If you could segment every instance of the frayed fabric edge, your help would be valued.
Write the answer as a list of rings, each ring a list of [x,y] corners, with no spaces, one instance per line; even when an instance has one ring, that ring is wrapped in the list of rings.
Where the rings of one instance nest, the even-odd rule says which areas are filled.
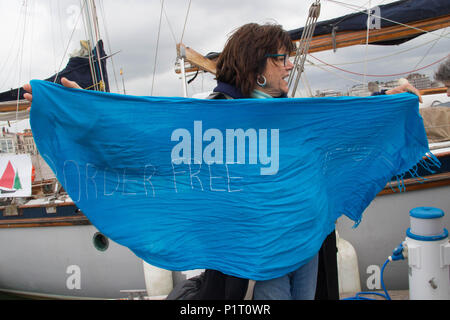
[[[419,175],[418,170],[419,166],[431,174],[437,172],[432,167],[440,168],[441,164],[438,158],[431,152],[427,152],[423,158],[418,162],[410,169],[402,173],[395,176],[397,184],[396,183],[395,189],[392,185],[390,180],[388,183],[390,188],[393,192],[405,192],[406,188],[404,178],[407,173],[418,182],[421,183],[428,181],[428,179],[423,177]],[[351,229],[354,229],[358,227],[362,220],[362,214],[355,222]]]
[[[423,158],[410,169],[402,173],[395,176],[397,183],[395,189],[389,181],[389,186],[393,192],[402,192],[406,191],[405,183],[404,178],[407,173],[414,179],[418,182],[422,183],[429,180],[428,179],[419,175],[418,171],[419,167],[423,168],[423,169],[431,174],[436,173],[436,170],[432,168],[440,168],[441,164],[439,160],[435,155],[428,151]]]

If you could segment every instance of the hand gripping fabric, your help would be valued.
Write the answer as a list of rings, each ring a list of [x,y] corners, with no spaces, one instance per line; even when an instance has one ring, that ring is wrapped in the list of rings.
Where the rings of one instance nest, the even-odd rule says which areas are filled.
[[[116,242],[129,248],[148,263],[168,270],[215,269],[231,275],[258,280],[276,278],[298,268],[318,252],[325,237],[334,230],[336,218],[345,215],[359,224],[364,210],[392,177],[410,170],[428,154],[429,160],[436,161],[429,152],[426,135],[418,109],[418,98],[411,94],[364,97],[219,100],[205,100],[171,97],[137,97],[67,88],[44,81],[32,80],[33,99],[30,118],[33,135],[38,149],[74,202],[99,230]]]

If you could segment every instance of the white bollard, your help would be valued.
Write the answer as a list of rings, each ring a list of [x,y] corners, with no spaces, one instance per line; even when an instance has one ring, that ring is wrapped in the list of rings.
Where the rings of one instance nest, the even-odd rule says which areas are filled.
[[[162,296],[168,295],[172,291],[173,287],[172,275],[172,271],[167,270],[153,266],[143,261],[144,278],[146,286],[147,294],[149,297]]]
[[[337,255],[338,279],[339,293],[360,292],[361,290],[360,277],[358,265],[357,255],[355,250],[351,243],[340,237],[336,229],[336,241],[338,250]]]
[[[410,211],[411,226],[406,233],[407,236],[405,242],[408,249],[409,281],[409,296],[411,300],[450,300],[450,246],[448,238],[448,231],[442,225],[442,218],[445,214],[441,209],[430,207],[418,207]]]

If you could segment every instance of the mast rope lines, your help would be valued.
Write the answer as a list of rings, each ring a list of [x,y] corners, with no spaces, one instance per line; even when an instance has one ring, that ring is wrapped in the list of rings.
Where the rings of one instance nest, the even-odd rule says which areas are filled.
[[[393,52],[393,53],[388,54],[372,58],[361,60],[346,62],[335,63],[334,65],[351,65],[373,61],[382,60],[397,55],[414,50],[415,49],[423,47],[429,43],[433,43],[432,47],[441,39],[439,38],[435,39],[433,39],[423,43],[421,43],[412,47]],[[447,35],[450,34],[450,32],[445,32],[446,29],[444,29],[443,35]],[[323,64],[316,64],[313,66],[323,66]]]
[[[62,67],[63,63],[68,51],[70,44],[75,32],[79,21],[86,4],[84,1],[83,4],[81,6],[80,12],[79,12],[75,22],[72,29],[71,33],[64,52],[62,56],[61,61],[58,68],[57,68],[54,81],[55,84],[57,80]]]
[[[106,44],[108,48],[108,52],[113,52],[110,41],[110,37],[109,37],[107,21],[105,12],[103,4],[103,0],[101,0],[97,3],[99,3],[101,18],[102,16],[103,25],[105,33]],[[114,61],[111,54],[111,58],[110,61],[111,61],[114,78],[117,92],[120,92],[119,86],[116,73],[116,69]],[[123,76],[122,79],[123,81]]]
[[[159,20],[158,29],[156,46],[153,71],[152,79],[152,83],[151,87],[150,96],[153,96],[153,91],[155,79],[156,72],[157,60],[159,50],[160,34],[161,29],[162,17],[164,10],[164,0],[161,1],[161,6]]]
[[[441,62],[450,56],[450,54],[448,54],[434,62],[424,66],[423,67],[414,69],[409,71],[392,74],[377,75],[371,74],[366,74],[366,76],[373,77],[390,77],[402,75],[411,73],[419,71]],[[363,76],[365,74],[347,70],[328,63],[310,54],[308,55],[310,56],[321,63],[336,69],[347,73],[351,73],[351,74]]]
[[[24,23],[21,46],[20,51],[20,58],[19,62],[18,79],[19,83],[18,86],[20,87],[21,76],[23,59],[23,49],[24,45],[25,33],[27,21],[27,16],[28,4],[26,0],[25,0],[24,5],[25,6]],[[15,124],[17,124],[18,120],[19,107],[20,97],[20,90],[17,91],[16,111],[16,120]]]
[[[100,63],[101,62],[98,42],[100,39],[100,34],[99,30],[98,19],[96,11],[96,6],[94,0],[84,0],[85,5],[84,16],[84,20],[85,32],[87,36],[90,40],[90,44],[89,49],[91,53],[92,49],[91,46],[95,46],[96,48],[97,61]],[[97,79],[96,67],[95,66],[94,57],[89,53],[89,58],[92,78],[94,84],[99,83],[105,83],[104,78],[103,71],[101,65],[98,66],[100,78],[100,80]],[[105,91],[105,89],[100,86],[96,86],[95,89],[97,91]]]
[[[311,5],[306,23],[300,40],[298,43],[296,53],[293,64],[294,64],[294,68],[290,73],[288,80],[288,86],[289,90],[292,88],[291,96],[294,97],[296,93],[299,80],[304,70],[304,65],[309,48],[311,40],[313,35],[317,20],[320,14],[320,0],[318,0]]]

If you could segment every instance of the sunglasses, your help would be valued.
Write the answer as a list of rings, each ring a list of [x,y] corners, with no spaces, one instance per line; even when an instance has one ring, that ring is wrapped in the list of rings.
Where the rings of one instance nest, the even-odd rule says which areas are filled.
[[[277,58],[277,61],[282,62],[283,62],[283,66],[286,66],[286,62],[288,58],[288,55],[286,54],[266,54],[265,57],[268,57]]]

